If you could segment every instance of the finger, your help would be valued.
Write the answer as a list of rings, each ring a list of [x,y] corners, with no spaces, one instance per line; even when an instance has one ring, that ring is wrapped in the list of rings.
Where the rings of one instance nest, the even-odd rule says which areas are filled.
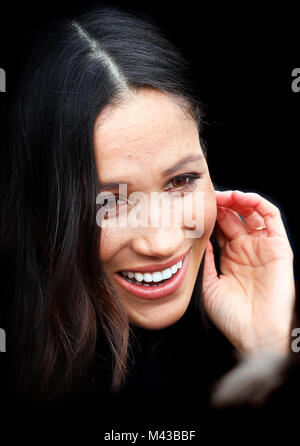
[[[235,202],[234,208],[243,215],[243,208],[248,207],[253,209],[263,218],[267,231],[270,236],[280,236],[287,237],[283,222],[281,218],[280,212],[278,208],[273,204],[269,201],[262,197],[256,193],[244,193],[239,191],[235,191],[232,193],[232,197]]]
[[[263,220],[269,236],[282,236],[287,238],[286,232],[282,221],[279,209],[273,204],[256,193],[246,193],[239,191],[228,191],[228,193],[224,193],[220,192],[216,193],[217,203],[225,207],[229,207],[237,212],[245,218],[249,217],[251,210],[256,211],[263,219]]]
[[[217,191],[215,190],[217,205],[223,206],[227,206],[227,207],[234,204],[233,200],[232,199],[232,195],[233,191],[232,190],[224,191]]]
[[[250,208],[245,208],[242,215],[244,223],[248,228],[250,232],[254,228],[261,227],[265,226],[263,218],[254,210]],[[232,197],[233,190],[221,192],[216,191],[217,204],[224,207],[230,207],[234,208],[236,203]]]
[[[208,242],[205,253],[204,264],[203,275],[202,284],[204,296],[207,291],[218,279],[218,277],[215,265],[213,249],[212,245],[210,241],[208,241]]]
[[[250,208],[247,210],[246,208],[243,212],[242,217],[249,230],[260,227],[265,227],[265,225],[263,217],[259,215],[256,211]]]
[[[225,236],[228,240],[232,240],[242,235],[247,235],[248,231],[245,225],[237,213],[232,210],[232,209],[220,206],[217,206],[217,221],[220,228]]]

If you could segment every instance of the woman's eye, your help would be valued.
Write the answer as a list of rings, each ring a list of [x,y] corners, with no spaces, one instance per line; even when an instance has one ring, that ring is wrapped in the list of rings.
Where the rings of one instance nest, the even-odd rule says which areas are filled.
[[[183,189],[187,187],[194,186],[199,178],[201,178],[199,174],[190,173],[192,174],[186,174],[182,175],[172,178],[170,182],[167,184],[166,188],[169,189],[174,189],[183,188]]]
[[[169,190],[179,191],[184,190],[193,190],[197,185],[197,180],[202,176],[195,173],[189,173],[187,174],[180,175],[171,179],[169,183],[167,184],[166,189]],[[103,206],[105,206],[108,210],[112,210],[121,206],[127,205],[131,203],[128,199],[117,194],[111,194],[104,198]]]

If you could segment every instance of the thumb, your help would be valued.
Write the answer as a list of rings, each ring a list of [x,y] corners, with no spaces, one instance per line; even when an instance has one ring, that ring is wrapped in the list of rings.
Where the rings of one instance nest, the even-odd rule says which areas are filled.
[[[210,288],[217,284],[218,280],[218,277],[215,265],[214,255],[213,251],[213,247],[210,241],[209,240],[206,248],[204,262],[203,277],[202,284],[203,290],[203,294],[204,298],[205,298]]]

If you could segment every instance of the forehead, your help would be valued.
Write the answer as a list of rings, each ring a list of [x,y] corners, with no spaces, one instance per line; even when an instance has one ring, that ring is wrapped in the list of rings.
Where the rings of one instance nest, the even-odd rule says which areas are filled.
[[[101,112],[95,124],[94,139],[96,161],[102,174],[110,167],[123,174],[131,167],[144,165],[150,161],[153,166],[157,163],[164,163],[167,168],[168,161],[173,160],[191,151],[199,152],[200,148],[199,143],[197,124],[183,109],[179,99],[153,89],[146,89],[133,95],[116,106],[108,107]]]

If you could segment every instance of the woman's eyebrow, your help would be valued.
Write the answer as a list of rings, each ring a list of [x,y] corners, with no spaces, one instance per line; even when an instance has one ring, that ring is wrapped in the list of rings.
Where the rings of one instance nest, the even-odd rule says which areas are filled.
[[[204,159],[202,154],[196,154],[192,153],[187,155],[174,165],[163,171],[161,175],[163,177],[171,175],[185,165],[191,162],[200,160]],[[100,183],[101,190],[115,189],[119,187],[120,184],[126,184],[131,187],[132,183],[124,181],[120,181],[118,182],[104,182]]]
[[[171,167],[162,172],[162,175],[163,177],[168,176],[172,174],[178,170],[185,165],[191,162],[204,159],[202,154],[196,154],[192,153],[194,154],[189,154],[187,155],[174,165]]]

